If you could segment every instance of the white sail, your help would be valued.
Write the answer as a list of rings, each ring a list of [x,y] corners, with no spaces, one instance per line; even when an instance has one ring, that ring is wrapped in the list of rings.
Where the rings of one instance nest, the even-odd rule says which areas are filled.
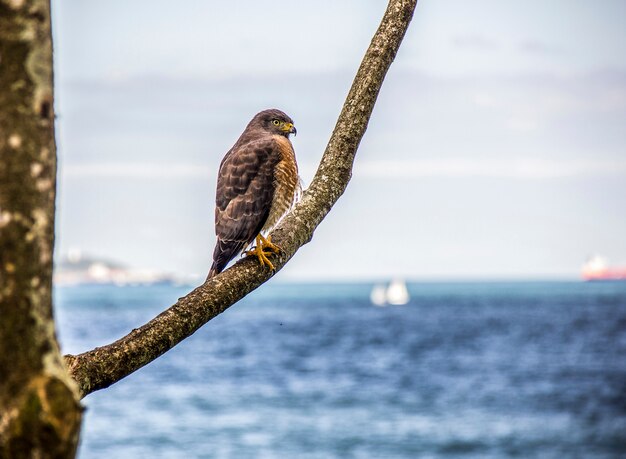
[[[386,289],[384,285],[380,284],[375,285],[370,294],[370,299],[372,304],[376,306],[385,306],[387,301],[386,298]]]
[[[410,299],[406,284],[403,280],[399,279],[394,279],[390,284],[387,289],[386,294],[386,298],[387,302],[391,305],[404,305],[408,303]]]

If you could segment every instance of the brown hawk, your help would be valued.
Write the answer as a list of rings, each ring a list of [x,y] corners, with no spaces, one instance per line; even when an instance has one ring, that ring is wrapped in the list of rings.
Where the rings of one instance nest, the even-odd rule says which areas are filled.
[[[261,264],[275,270],[268,256],[277,252],[281,249],[262,234],[270,231],[292,206],[300,190],[298,170],[293,147],[288,135],[297,133],[292,119],[282,111],[268,108],[253,117],[233,147],[227,152],[220,165],[217,182],[215,217],[215,229],[217,240],[213,255],[213,263],[209,272],[207,279],[216,275],[224,269],[228,262],[256,239],[256,247],[244,253],[256,256]]]

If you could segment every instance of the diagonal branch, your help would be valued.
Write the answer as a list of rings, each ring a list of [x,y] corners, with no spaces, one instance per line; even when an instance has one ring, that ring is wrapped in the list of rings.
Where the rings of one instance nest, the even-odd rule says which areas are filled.
[[[363,59],[313,181],[301,200],[272,233],[272,240],[284,250],[272,260],[277,270],[281,269],[300,247],[310,241],[316,228],[345,190],[351,177],[352,166],[358,146],[364,134],[384,78],[395,56],[413,15],[417,0],[390,0],[384,16]],[[77,381],[83,396],[111,385],[155,359],[192,334],[203,325],[268,280],[273,275],[251,257],[243,259],[221,274],[207,281],[152,320],[114,343],[77,355],[66,355],[65,359],[72,377]]]

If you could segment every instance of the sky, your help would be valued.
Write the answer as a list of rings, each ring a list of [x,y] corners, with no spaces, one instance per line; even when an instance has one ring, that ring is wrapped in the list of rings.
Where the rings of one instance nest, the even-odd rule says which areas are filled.
[[[385,81],[359,151],[348,189],[312,237],[278,275],[283,280],[466,279],[522,279],[577,278],[585,258],[597,253],[626,266],[626,2],[614,0],[597,3],[569,0],[502,1],[423,0],[419,3],[407,35]],[[216,174],[220,161],[255,113],[266,108],[281,108],[293,118],[299,134],[293,140],[304,184],[310,183],[361,59],[385,9],[387,2],[368,0],[321,1],[271,5],[266,2],[208,2],[53,0],[59,186],[56,257],[62,257],[72,250],[142,268],[203,279],[209,269],[214,242],[213,213]]]

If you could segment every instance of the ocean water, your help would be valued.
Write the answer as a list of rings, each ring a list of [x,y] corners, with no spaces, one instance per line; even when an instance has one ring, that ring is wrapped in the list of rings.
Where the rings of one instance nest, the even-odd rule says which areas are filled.
[[[491,283],[410,283],[411,302],[405,306],[375,307],[369,303],[370,284],[283,284],[271,282],[213,320],[167,354],[113,386],[84,398],[86,409],[78,458],[622,458],[626,457],[626,283],[541,282]],[[113,341],[154,316],[190,289],[163,286],[126,288],[82,286],[55,290],[58,331],[64,352],[77,353]]]

